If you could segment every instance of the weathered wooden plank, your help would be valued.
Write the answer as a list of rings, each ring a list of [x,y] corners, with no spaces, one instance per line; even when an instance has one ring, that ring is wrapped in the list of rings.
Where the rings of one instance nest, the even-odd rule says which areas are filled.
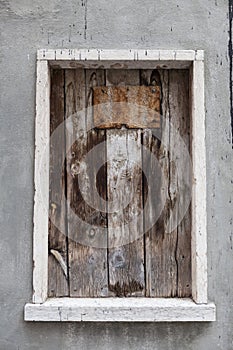
[[[140,166],[141,168],[141,132],[138,130],[129,130],[125,129],[117,130],[106,130],[107,140],[107,185],[108,207],[108,240],[109,288],[110,292],[117,296],[121,296],[144,295],[144,269],[143,232],[143,222],[140,214],[142,206],[142,180]],[[106,72],[106,85],[119,85],[130,84],[134,85],[139,83],[139,71],[118,70],[118,71],[111,70]]]
[[[33,237],[33,302],[38,303],[44,302],[47,298],[48,292],[48,227],[49,205],[49,148],[48,146],[50,134],[50,68],[47,61],[38,61],[37,66],[36,104],[35,151],[35,172],[34,179],[35,183],[34,206],[34,213],[33,222],[34,222]]]
[[[143,168],[148,170],[148,177],[147,181],[149,185],[148,193],[144,192],[144,196],[149,202],[149,206],[150,210],[144,212],[144,227],[149,229],[145,237],[146,245],[146,279],[147,287],[146,292],[147,296],[158,297],[168,297],[176,295],[177,283],[176,284],[177,272],[177,268],[175,256],[176,244],[176,233],[169,234],[165,234],[166,229],[165,226],[166,221],[169,216],[171,203],[170,203],[168,183],[169,175],[169,106],[168,101],[169,95],[168,76],[168,72],[164,72],[162,79],[162,89],[163,99],[162,108],[163,116],[161,142],[153,135],[151,130],[147,130],[143,136],[143,145],[151,151],[151,156],[143,149]],[[141,83],[147,85],[158,83],[160,79],[159,73],[151,70],[141,71]],[[155,224],[152,213],[157,210],[157,205],[163,204],[162,211]],[[157,157],[161,170],[159,175],[157,167],[153,168],[153,163],[150,162],[153,155]]]
[[[66,227],[66,207],[63,198],[63,194],[65,183],[64,155],[65,151],[64,109],[64,70],[53,70],[51,74],[51,93],[50,116],[50,133],[51,137],[50,148],[50,171],[49,220],[49,248],[48,271],[48,296],[52,297],[57,296],[68,296],[68,279],[61,264],[62,260],[67,267],[67,251],[66,236],[67,232]]]
[[[93,128],[93,87],[105,84],[105,74],[104,70],[90,70],[92,69],[86,71],[86,104],[87,108],[86,117],[88,142],[87,147],[88,151],[93,150],[90,152],[89,161],[88,174],[90,181],[90,191],[88,191],[89,201],[90,204],[87,211],[87,220],[90,226],[89,237],[91,252],[91,258],[93,262],[92,284],[93,296],[107,296],[108,290],[107,250],[107,213],[106,202],[107,198],[106,149],[106,134],[104,130],[98,130]]]
[[[65,60],[87,61],[89,60],[95,63],[99,61],[126,61],[126,62],[138,60],[142,62],[146,60],[152,61],[186,61],[203,60],[203,50],[139,50],[131,50],[133,49],[125,50],[109,50],[87,49],[58,49],[54,50],[48,49],[42,49],[37,51],[37,56],[38,60]]]
[[[77,298],[73,299],[69,298],[49,299],[43,304],[26,304],[25,309],[25,321],[45,321],[68,322],[74,321],[83,322],[172,322],[204,322],[216,320],[216,312],[215,305],[212,303],[198,305],[190,299],[178,298],[135,298],[100,298],[96,299],[84,298]]]
[[[98,87],[94,88],[94,126],[100,128],[120,128],[124,125],[128,128],[160,128],[160,88],[156,86],[155,87],[137,86],[108,86],[106,87]]]
[[[169,100],[170,118],[172,125],[172,132],[170,132],[170,197],[172,201],[172,210],[171,223],[174,228],[172,221],[176,224],[177,238],[176,251],[177,273],[177,297],[187,297],[191,295],[191,213],[189,203],[191,196],[191,163],[189,162],[190,146],[190,132],[189,87],[189,72],[186,70],[173,70],[169,72]]]
[[[194,300],[198,303],[205,303],[208,301],[207,284],[207,219],[206,196],[206,168],[205,135],[205,116],[204,93],[204,61],[195,62],[193,62],[193,68],[191,76],[192,80],[190,86],[192,94],[191,101],[192,99],[192,152],[193,172],[194,176],[192,190],[192,295]],[[197,51],[202,56],[204,52]]]
[[[99,245],[98,228],[99,226],[103,228],[106,224],[105,219],[100,212],[95,209],[96,204],[95,195],[93,195],[91,206],[87,199],[92,197],[93,186],[96,182],[93,176],[93,170],[96,170],[93,157],[86,158],[89,151],[96,145],[104,140],[106,135],[101,131],[97,132],[93,130],[88,132],[88,127],[91,123],[86,119],[91,118],[91,111],[84,108],[91,102],[90,83],[90,78],[93,72],[86,73],[84,70],[74,70],[66,72],[65,78],[66,82],[66,114],[67,118],[73,115],[69,120],[67,135],[72,145],[67,155],[67,196],[69,204],[68,209],[69,252],[70,278],[70,296],[78,296],[93,297],[106,295],[107,285],[107,276],[106,249],[100,249],[95,247]],[[105,164],[105,152],[103,148],[98,156]],[[103,72],[98,74],[97,85],[99,80],[103,84]],[[100,182],[99,188],[104,189],[104,183]],[[102,190],[102,194],[104,197],[104,190]]]
[[[67,59],[63,60],[62,59],[58,60],[50,60],[49,63],[51,67],[58,69],[58,68],[65,69],[76,69],[80,68],[87,69],[144,69],[189,69],[191,65],[191,60],[175,60],[165,61],[149,59],[143,60],[136,60],[126,61],[118,60],[114,61],[108,60],[103,61],[99,60],[76,60],[76,57],[75,60],[71,60]]]
[[[181,74],[176,71],[165,72],[160,72],[162,83],[163,101],[162,106],[163,120],[162,127],[161,142],[154,137],[151,131],[147,130],[144,134],[143,139],[143,143],[158,159],[161,169],[161,173],[157,174],[158,168],[153,169],[150,157],[147,152],[143,151],[143,166],[150,169],[147,181],[150,187],[147,192],[144,192],[144,199],[147,196],[150,203],[150,208],[152,212],[160,210],[158,207],[159,203],[165,204],[160,216],[156,223],[152,226],[154,219],[150,211],[145,211],[144,220],[144,227],[151,227],[146,236],[146,256],[147,296],[168,297],[177,295],[182,297],[190,295],[191,286],[190,261],[190,212],[187,212],[184,220],[177,227],[175,222],[181,213],[182,199],[181,193],[186,171],[186,157],[183,158],[183,150],[180,146],[179,139],[175,130],[186,138],[188,148],[189,146],[189,116],[188,112],[189,104],[187,92],[188,84],[186,72]],[[141,82],[145,84],[151,84],[153,81],[152,77],[153,71],[142,71],[141,78]],[[169,224],[171,229],[171,233],[168,233],[169,229]]]

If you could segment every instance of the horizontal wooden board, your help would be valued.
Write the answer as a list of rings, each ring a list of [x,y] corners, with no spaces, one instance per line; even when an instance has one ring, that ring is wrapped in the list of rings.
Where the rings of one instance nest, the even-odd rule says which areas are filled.
[[[24,317],[25,321],[58,321],[63,322],[67,321],[88,322],[155,322],[192,322],[197,321],[199,322],[216,321],[216,312],[215,305],[212,303],[198,305],[190,299],[186,299],[174,298],[170,299],[166,298],[131,298],[97,298],[93,299],[89,298],[78,298],[72,299],[68,298],[52,299],[48,299],[44,304],[26,304]]]
[[[160,127],[160,87],[156,86],[104,86],[100,87],[94,87],[93,101],[94,107],[94,126],[98,128],[120,128],[123,124],[128,128],[150,128],[154,129]]]

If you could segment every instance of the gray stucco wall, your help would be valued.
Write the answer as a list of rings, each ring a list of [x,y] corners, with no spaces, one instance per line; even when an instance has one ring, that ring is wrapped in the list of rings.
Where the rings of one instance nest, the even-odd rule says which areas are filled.
[[[1,40],[0,57],[1,61],[0,168],[0,231],[1,235],[0,250],[0,350],[29,350],[136,349],[145,349],[162,350],[173,349],[198,350],[233,349],[233,249],[233,152],[231,147],[229,83],[228,32],[228,0],[166,0],[136,0],[132,1],[118,0],[72,0],[68,1],[58,0],[0,0],[1,20],[0,24]],[[217,323],[132,324],[28,323],[23,322],[23,308],[25,303],[31,300],[32,288],[32,242],[33,180],[36,49],[41,48],[122,48],[205,49],[207,160],[208,202],[208,257],[209,299],[217,304]]]

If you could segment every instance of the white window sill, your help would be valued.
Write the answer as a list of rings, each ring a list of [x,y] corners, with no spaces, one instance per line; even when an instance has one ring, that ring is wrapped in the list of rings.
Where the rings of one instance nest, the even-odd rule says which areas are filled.
[[[53,321],[100,322],[190,322],[199,321],[206,322],[216,320],[216,312],[214,303],[202,304],[196,304],[192,299],[170,298],[92,298],[51,298],[40,304],[35,304],[29,303],[25,305],[25,312],[24,317],[25,321]]]

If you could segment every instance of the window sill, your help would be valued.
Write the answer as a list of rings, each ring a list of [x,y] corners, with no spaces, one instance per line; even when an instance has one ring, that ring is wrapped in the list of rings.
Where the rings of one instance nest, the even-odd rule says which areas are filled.
[[[192,299],[170,298],[92,298],[51,298],[40,304],[35,304],[29,303],[25,305],[25,312],[24,317],[25,321],[62,321],[91,322],[191,322],[207,322],[216,320],[216,312],[214,303],[202,304],[196,304]]]

